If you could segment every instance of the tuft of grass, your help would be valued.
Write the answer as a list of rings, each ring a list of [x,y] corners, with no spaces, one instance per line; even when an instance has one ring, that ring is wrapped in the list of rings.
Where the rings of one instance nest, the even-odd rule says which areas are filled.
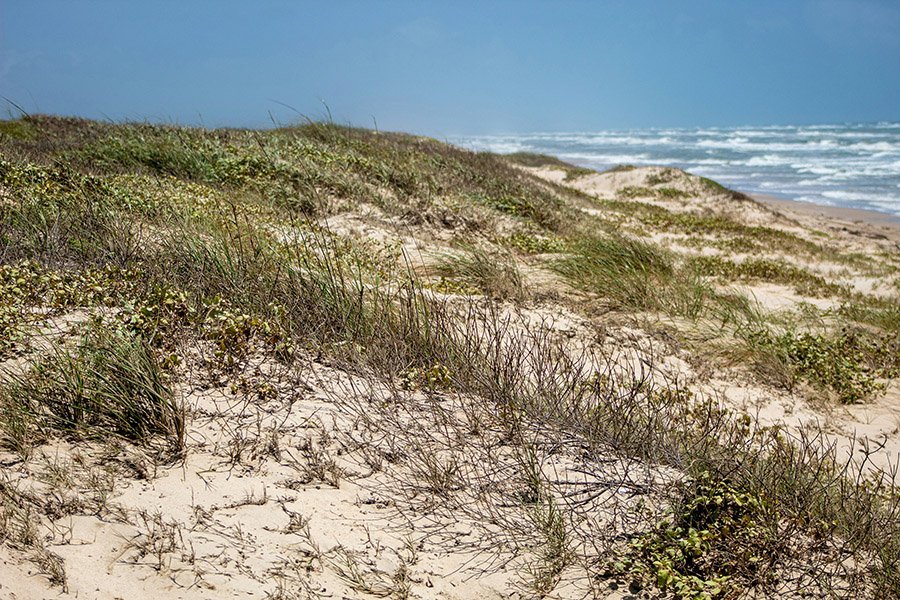
[[[839,308],[838,313],[842,317],[877,328],[885,333],[887,338],[892,338],[900,346],[900,297],[895,296],[884,298],[862,296],[853,298],[846,302]]]
[[[608,237],[585,237],[575,240],[569,249],[570,253],[552,264],[553,269],[583,289],[596,293],[612,301],[615,306],[629,310],[649,310],[693,318],[710,315],[729,322],[749,312],[749,306],[726,294],[718,294],[689,269],[679,269],[672,256],[655,246],[630,238],[613,235]]]
[[[656,188],[656,194],[660,197],[668,199],[671,199],[687,197],[690,195],[688,193],[682,190],[676,188],[666,187]]]
[[[149,172],[202,181],[217,182],[226,178],[226,172],[221,166],[224,156],[215,146],[210,144],[203,148],[191,144],[187,133],[176,129],[149,127],[142,131],[132,130],[126,135],[118,135],[97,142],[83,151],[84,159],[93,163],[97,168],[109,171],[143,169]]]
[[[674,277],[675,270],[673,261],[669,256],[654,246],[629,238],[615,236],[609,237],[585,238],[576,242],[571,249],[571,254],[555,263],[554,268],[561,274],[580,284],[584,288],[598,293],[615,301],[626,308],[643,309],[657,309],[660,305],[655,290],[667,287]]]
[[[101,179],[79,173],[67,167],[46,167],[30,164],[13,163],[0,158],[0,185],[9,201],[2,202],[0,213],[0,256],[6,260],[29,258],[60,262],[73,259],[88,260],[95,259],[108,252],[116,230],[116,224],[108,204],[108,190]]]
[[[462,253],[448,253],[441,256],[436,266],[437,273],[442,276],[458,280],[481,291],[485,295],[496,299],[520,301],[525,298],[525,287],[514,257],[509,253],[490,252],[478,247],[465,247]]]
[[[628,186],[620,189],[617,194],[619,197],[631,199],[644,198],[655,198],[674,199],[688,197],[689,193],[679,189],[670,187],[651,187]]]
[[[702,185],[714,193],[725,195],[734,200],[749,202],[754,201],[750,197],[743,193],[730,189],[711,179],[703,177],[698,178]]]
[[[680,174],[685,175],[678,170],[671,168],[666,168],[656,174],[653,174],[647,177],[645,181],[647,185],[654,186],[662,184],[669,183],[678,178]]]
[[[0,137],[5,136],[19,140],[32,140],[36,135],[35,129],[26,119],[15,119],[13,120],[0,120]]]
[[[605,170],[601,173],[631,172],[636,169],[635,165],[624,164],[622,165],[617,165]]]
[[[180,453],[184,443],[184,409],[176,398],[160,363],[146,342],[123,332],[95,326],[82,337],[75,348],[68,348],[63,341],[54,343],[44,355],[34,359],[30,367],[23,371],[9,371],[4,374],[3,386],[0,390],[0,420],[5,444],[24,451],[31,444],[55,434],[102,438],[115,435],[134,442],[149,443],[161,438],[168,452]]]

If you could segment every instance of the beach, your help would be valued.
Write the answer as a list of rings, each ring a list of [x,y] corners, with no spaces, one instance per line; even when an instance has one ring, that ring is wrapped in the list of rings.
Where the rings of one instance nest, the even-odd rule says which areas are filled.
[[[698,597],[738,597],[749,589],[759,597],[891,597],[893,548],[900,550],[896,461],[900,455],[900,258],[897,220],[878,213],[750,196],[674,166],[620,166],[599,172],[546,155],[477,153],[420,136],[317,123],[267,130],[212,130],[41,116],[2,122],[0,145],[0,596],[27,600],[69,595],[102,600],[360,598],[475,600],[483,598],[634,598],[633,588],[663,592],[673,577]],[[704,556],[703,579],[658,567],[682,547]],[[765,581],[744,565],[769,564]]]
[[[709,2],[239,2],[0,2],[0,415],[0,600],[900,600],[900,0]]]
[[[474,149],[505,153],[527,152],[551,155],[573,164],[600,171],[621,165],[674,167],[705,177],[746,193],[848,208],[866,209],[900,216],[900,123],[883,122],[827,125],[784,125],[725,127],[655,128],[598,131],[549,132],[451,136],[452,142]]]
[[[752,198],[780,212],[802,219],[812,218],[822,227],[863,232],[865,235],[883,236],[900,243],[900,217],[888,213],[864,209],[823,205],[814,203],[794,200],[788,200],[767,195],[751,194]]]

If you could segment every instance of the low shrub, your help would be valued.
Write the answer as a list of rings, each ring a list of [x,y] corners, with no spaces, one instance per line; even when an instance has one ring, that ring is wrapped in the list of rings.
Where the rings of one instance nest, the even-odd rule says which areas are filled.
[[[679,599],[688,600],[730,597],[749,589],[760,589],[767,583],[773,560],[787,550],[769,525],[771,510],[761,497],[740,490],[725,481],[715,479],[704,472],[698,479],[687,486],[667,517],[653,529],[634,538],[612,567],[614,572],[627,574],[640,586],[655,586],[663,593]]]
[[[750,343],[763,352],[773,355],[783,361],[796,376],[835,393],[842,403],[849,404],[862,402],[884,387],[877,381],[878,375],[888,375],[881,369],[873,368],[872,361],[877,360],[881,349],[853,331],[845,331],[836,335],[816,334],[806,332],[800,333],[788,331],[776,336],[767,330],[750,335]]]

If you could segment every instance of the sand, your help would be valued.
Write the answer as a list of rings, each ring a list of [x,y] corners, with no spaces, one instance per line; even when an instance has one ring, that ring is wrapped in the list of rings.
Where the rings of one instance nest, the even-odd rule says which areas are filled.
[[[6,466],[0,484],[44,499],[55,517],[40,523],[45,554],[0,544],[0,598],[37,600],[53,597],[90,599],[233,598],[261,599],[393,597],[453,600],[532,597],[522,587],[539,552],[525,521],[521,535],[498,530],[522,517],[508,508],[461,501],[452,491],[437,489],[442,471],[462,470],[487,487],[504,486],[510,466],[484,442],[488,435],[462,420],[465,399],[448,392],[392,391],[310,354],[296,372],[273,371],[273,363],[260,356],[226,381],[185,378],[183,393],[190,415],[186,458],[181,462],[153,466],[137,452],[110,458],[103,444],[74,446],[61,442],[45,445],[23,462],[10,454],[0,455]],[[814,423],[826,426],[829,435],[848,452],[853,434],[885,442],[876,464],[889,465],[900,453],[900,390],[895,382],[871,404],[824,407],[804,396],[804,389],[786,390],[751,382],[739,365],[723,369],[691,356],[665,332],[679,324],[651,318],[576,312],[582,299],[536,260],[521,269],[537,297],[554,298],[527,307],[507,306],[511,330],[544,327],[565,339],[572,354],[617,350],[636,366],[654,359],[664,377],[676,375],[696,391],[720,396],[731,407],[758,416],[763,424],[797,428]],[[725,213],[738,220],[804,234],[820,230],[843,249],[861,253],[894,252],[900,247],[900,219],[868,211],[827,207],[763,197],[743,201],[697,189],[699,179],[681,174],[665,184],[684,191],[685,197],[652,201],[673,211]],[[326,225],[345,237],[399,245],[409,256],[434,256],[445,250],[441,232],[399,231],[381,214],[374,212],[333,216]],[[533,174],[600,198],[614,198],[623,187],[645,185],[649,177],[665,174],[662,168],[648,168],[567,179],[558,169],[530,169]],[[835,305],[829,298],[806,298],[776,284],[756,283],[745,290],[765,310],[784,311],[806,302],[824,309]],[[564,479],[580,469],[598,477],[607,469],[634,467],[613,456],[604,465],[578,463],[578,449],[561,445],[540,466]],[[586,597],[585,574],[565,571],[549,598]],[[678,475],[656,465],[638,474],[634,489],[653,479],[675,480]],[[652,241],[700,254],[670,232],[648,232]],[[877,278],[850,272],[846,282],[877,293]],[[68,575],[64,587],[49,576],[58,560]],[[259,383],[271,384],[278,393],[255,397]],[[603,218],[602,208],[584,206],[585,213]],[[605,598],[635,597],[610,588]],[[437,463],[415,463],[417,456],[437,457]],[[821,262],[808,267],[824,272],[833,267]],[[235,381],[247,382],[246,389],[235,389]],[[429,455],[425,446],[441,446]]]
[[[821,205],[802,201],[788,200],[766,195],[753,194],[752,197],[779,212],[797,219],[810,219],[820,226],[863,235],[877,237],[883,236],[893,241],[900,243],[900,217],[890,214],[872,210]]]

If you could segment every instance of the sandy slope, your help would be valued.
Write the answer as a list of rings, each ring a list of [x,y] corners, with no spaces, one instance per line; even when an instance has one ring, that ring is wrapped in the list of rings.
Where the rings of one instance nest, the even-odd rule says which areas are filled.
[[[471,552],[449,552],[441,545],[431,544],[426,534],[436,529],[454,533],[455,544],[464,549],[474,526],[465,522],[444,521],[417,527],[414,516],[400,511],[391,495],[405,491],[389,484],[404,474],[388,475],[353,447],[358,444],[350,405],[338,406],[336,399],[348,401],[347,374],[312,362],[300,377],[267,374],[265,381],[278,387],[278,396],[270,400],[247,402],[226,387],[190,391],[185,399],[194,417],[189,435],[189,450],[183,463],[159,467],[139,479],[119,461],[110,464],[102,459],[104,447],[74,448],[62,444],[43,448],[25,464],[6,474],[9,483],[48,493],[40,484],[52,471],[64,479],[54,493],[92,503],[91,509],[54,520],[47,549],[65,562],[68,596],[82,598],[264,598],[385,596],[412,593],[417,597],[450,598],[498,598],[512,577],[502,569],[477,577],[479,563]],[[43,598],[59,596],[62,591],[34,573],[35,564],[4,547],[0,567],[0,593],[5,598]]]
[[[900,382],[892,381],[884,392],[865,404],[843,406],[811,401],[815,393],[790,393],[757,384],[733,372],[725,371],[703,385],[707,391],[721,396],[730,404],[759,417],[763,422],[801,427],[806,424],[824,425],[834,436],[834,440],[851,454],[859,449],[846,440],[856,437],[884,448],[873,459],[876,467],[889,469],[900,461]],[[654,198],[644,200],[674,211],[725,215],[747,225],[762,225],[797,234],[811,240],[821,239],[810,232],[827,232],[828,243],[844,252],[893,257],[894,265],[900,258],[900,219],[871,211],[827,207],[763,197],[735,202],[716,194],[697,192],[690,177],[665,184],[687,191],[686,197],[670,200]],[[546,180],[569,185],[600,199],[614,199],[623,188],[646,186],[648,179],[666,172],[665,168],[650,167],[580,176],[573,181],[566,181],[564,171],[551,168],[528,169]],[[740,288],[765,309],[776,312],[795,307],[800,303],[808,303],[824,310],[838,307],[834,299],[799,295],[786,286],[758,281]],[[896,289],[889,288],[889,279],[882,276],[869,277],[844,271],[843,282],[866,294],[896,296]],[[668,234],[650,235],[655,241],[687,253],[709,253],[709,249],[683,248]],[[805,263],[808,268],[834,277],[839,268],[820,261]],[[587,208],[598,215],[603,211]],[[731,252],[730,258],[742,258]],[[786,257],[796,263],[797,257]]]
[[[99,444],[75,447],[60,442],[37,449],[26,461],[4,455],[3,484],[43,502],[50,517],[34,520],[47,551],[39,557],[30,549],[0,545],[0,597],[22,600],[58,597],[147,600],[161,598],[342,598],[376,597],[457,599],[530,597],[522,584],[540,547],[524,533],[508,533],[498,523],[520,523],[523,516],[507,506],[483,510],[477,499],[462,500],[439,486],[440,466],[414,462],[418,445],[438,444],[448,463],[457,460],[477,479],[503,486],[503,453],[486,457],[485,435],[460,425],[465,401],[450,394],[385,389],[312,355],[297,369],[286,371],[259,357],[238,374],[215,379],[188,373],[182,391],[191,416],[185,460],[158,466],[137,450]],[[697,365],[687,352],[636,322],[586,315],[550,302],[523,309],[508,308],[528,326],[547,326],[570,341],[573,352],[605,346],[664,354],[660,364],[703,392],[720,395],[731,406],[759,415],[763,423],[798,427],[811,422],[823,423],[842,445],[853,434],[885,442],[879,464],[888,465],[900,455],[900,390],[895,382],[870,404],[832,408],[809,400],[802,389],[790,392],[751,382],[740,369]],[[827,231],[831,242],[852,253],[897,252],[897,228],[887,223],[838,222],[833,218],[750,200],[736,202],[711,193],[651,201],[675,211],[723,212],[748,224],[763,224],[810,237],[810,230]],[[426,257],[442,250],[440,236],[401,236],[380,215],[332,217],[329,225],[341,234],[398,242],[409,252]],[[532,172],[600,198],[613,198],[623,187],[640,186],[660,170],[651,168],[582,177],[567,183],[561,170],[533,168]],[[808,300],[826,309],[830,300],[805,298],[772,284],[758,283],[746,289],[765,309],[778,311]],[[580,572],[564,572],[551,597],[578,597],[591,591]],[[543,467],[568,476],[578,470],[577,448],[549,456]],[[537,265],[528,265],[535,287],[562,288]],[[878,280],[851,273],[846,279],[863,290],[876,291]],[[54,560],[65,566],[65,587],[49,580]],[[659,233],[659,242],[678,248],[678,238]],[[603,584],[598,595],[628,596]],[[640,477],[676,477],[659,469]],[[692,179],[672,183],[694,191]],[[398,402],[397,412],[383,410],[390,402]]]

